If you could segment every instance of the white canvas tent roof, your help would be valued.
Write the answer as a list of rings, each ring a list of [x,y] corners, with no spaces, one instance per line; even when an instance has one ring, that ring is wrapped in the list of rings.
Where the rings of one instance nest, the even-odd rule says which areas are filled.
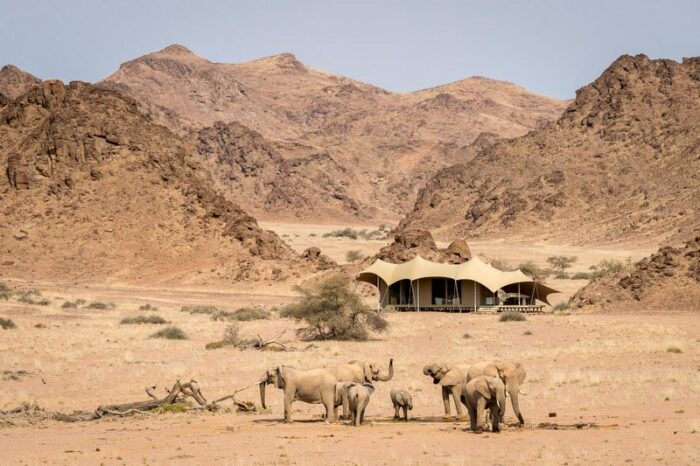
[[[492,292],[512,284],[530,284],[526,288],[532,291],[538,299],[548,304],[547,295],[558,292],[558,291],[536,282],[519,270],[511,271],[501,271],[475,257],[463,264],[451,264],[439,263],[426,260],[417,255],[414,259],[400,264],[394,264],[377,259],[372,265],[358,274],[357,279],[376,285],[378,277],[389,286],[402,280],[415,280],[425,278],[446,278],[456,280],[470,280],[481,284]]]

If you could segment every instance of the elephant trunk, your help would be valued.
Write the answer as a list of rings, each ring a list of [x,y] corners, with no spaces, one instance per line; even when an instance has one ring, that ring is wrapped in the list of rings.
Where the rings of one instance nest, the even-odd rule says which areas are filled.
[[[394,374],[393,363],[393,357],[390,361],[388,368],[388,372],[383,373],[380,371],[376,378],[377,381],[388,381],[392,379]]]
[[[265,380],[264,380],[259,383],[259,388],[261,404],[263,409],[267,409],[265,400],[266,384],[267,384]]]
[[[511,398],[511,401],[514,412],[522,426],[524,424],[524,420],[522,415],[520,411],[518,398],[518,394],[517,392],[515,393],[509,393]]]
[[[505,391],[502,387],[498,389],[497,390],[497,399],[499,411],[499,415],[500,419],[504,419],[506,408],[506,398]]]

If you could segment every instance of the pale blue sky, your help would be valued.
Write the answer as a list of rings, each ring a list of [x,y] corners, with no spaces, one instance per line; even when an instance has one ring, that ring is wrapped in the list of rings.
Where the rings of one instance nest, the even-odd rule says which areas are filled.
[[[573,97],[576,89],[596,78],[610,62],[622,53],[645,53],[653,58],[680,58],[700,54],[700,0],[643,0],[517,1],[513,0],[355,1],[311,0],[268,1],[100,0],[0,0],[0,65],[12,63],[42,78],[95,81],[112,73],[122,62],[178,42],[211,61],[238,62],[282,52],[291,52],[308,65],[371,83],[395,91],[410,91],[477,75],[512,81],[538,93],[563,98]]]

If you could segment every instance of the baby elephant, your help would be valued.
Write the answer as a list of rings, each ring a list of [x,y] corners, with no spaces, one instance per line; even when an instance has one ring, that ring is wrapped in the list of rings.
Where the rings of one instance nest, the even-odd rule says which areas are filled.
[[[403,419],[407,422],[407,411],[412,410],[413,406],[411,394],[407,391],[403,389],[393,388],[390,393],[391,400],[395,410],[394,417],[395,420],[400,419],[400,408],[403,409]]]
[[[462,399],[468,409],[472,431],[477,432],[483,431],[484,410],[489,408],[490,412],[493,432],[500,432],[499,423],[505,413],[505,387],[502,381],[498,377],[480,376],[463,383]]]
[[[360,426],[364,421],[364,416],[366,408],[370,400],[370,397],[374,390],[374,386],[369,383],[360,384],[358,383],[351,383],[346,386],[347,395],[351,419],[351,424],[354,426]]]

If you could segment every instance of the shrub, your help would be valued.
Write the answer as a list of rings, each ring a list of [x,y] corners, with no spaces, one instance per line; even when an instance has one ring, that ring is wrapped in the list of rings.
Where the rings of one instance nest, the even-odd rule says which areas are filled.
[[[5,330],[9,329],[13,329],[16,328],[16,324],[10,319],[2,318],[0,318],[0,327]]]
[[[182,330],[177,327],[171,326],[154,333],[148,338],[158,338],[174,340],[185,340],[189,337]]]
[[[78,307],[77,303],[69,301],[64,301],[62,305],[61,304],[61,308],[66,309],[75,309]]]
[[[569,306],[567,302],[562,302],[557,304],[553,307],[553,311],[564,311],[568,310]]]
[[[599,279],[616,273],[623,269],[623,265],[621,261],[615,260],[603,260],[596,265],[590,266],[591,274],[591,279],[595,281]]]
[[[208,343],[205,345],[205,349],[209,350],[212,349],[218,349],[222,348],[226,346],[238,346],[242,343],[239,334],[239,324],[234,323],[226,327],[222,340]]]
[[[183,306],[181,309],[182,312],[187,312],[191,314],[206,314],[210,315],[222,311],[218,307],[214,306],[204,305],[199,305],[195,306]]]
[[[96,301],[92,301],[94,302],[91,302],[85,306],[88,309],[99,310],[103,310],[114,309],[114,306],[115,307],[113,303],[107,303]]]
[[[361,251],[359,250],[348,250],[346,253],[345,257],[348,262],[355,262],[360,260],[364,257]]]
[[[667,348],[667,352],[677,354],[683,353],[681,352],[683,351],[679,348],[674,346],[670,346],[672,347]]]
[[[43,306],[47,306],[51,304],[51,300],[47,298],[44,298],[40,300],[35,302],[35,304]]]
[[[552,272],[551,270],[540,267],[531,261],[527,261],[527,262],[519,264],[518,267],[524,274],[529,276],[536,280],[542,280],[548,277]]]
[[[18,301],[23,303],[30,304],[39,304],[39,301],[34,298],[40,298],[42,294],[39,290],[35,289],[31,289],[29,290],[19,291],[15,293]],[[41,300],[42,302],[45,300]]]
[[[523,335],[526,336],[530,336],[534,334],[530,331],[528,330],[524,332]]]
[[[469,339],[473,337],[469,334],[469,333],[465,333],[461,336],[465,339]]]
[[[358,238],[358,232],[349,227],[324,233],[323,236],[324,238],[329,237],[342,237],[349,238],[355,240]]]
[[[497,269],[503,271],[512,271],[516,269],[516,268],[506,261],[498,258],[490,259],[484,256],[480,256],[484,259],[484,261],[488,263]]]
[[[586,272],[575,272],[571,277],[571,279],[576,280],[590,280],[591,278],[591,274]]]
[[[557,272],[554,277],[556,279],[570,279],[570,275],[568,273],[564,272]]]
[[[317,289],[297,288],[302,295],[298,302],[286,306],[281,313],[281,317],[289,317],[294,319],[298,322],[303,322],[308,325],[297,330],[298,335],[303,339],[340,340],[349,340],[364,341],[369,338],[369,331],[383,332],[387,330],[388,324],[380,315],[365,305],[361,297],[351,289],[351,278],[344,275],[335,275],[318,284]]]
[[[5,283],[1,282],[0,283],[0,299],[7,300],[11,297],[11,292],[9,288]]]
[[[525,315],[523,313],[515,311],[507,311],[502,313],[499,317],[499,321],[501,322],[514,321],[525,321],[526,319]]]
[[[119,324],[126,325],[154,324],[165,324],[170,323],[160,316],[156,315],[149,315],[145,316],[141,315],[134,317],[126,317],[121,320]]]
[[[267,310],[260,307],[253,306],[251,307],[246,307],[240,308],[233,312],[234,313],[229,313],[229,320],[245,321],[258,320],[265,320],[270,318],[270,312]]]
[[[176,403],[165,404],[160,406],[153,411],[158,414],[173,413],[177,413],[186,412],[189,408],[188,404],[181,402],[174,402]]]
[[[553,270],[557,272],[565,272],[565,270],[571,267],[577,260],[577,256],[567,256],[559,255],[557,256],[550,256],[547,260]]]
[[[158,311],[158,308],[153,306],[149,304],[143,304],[145,305],[141,305],[139,308],[140,311]]]

